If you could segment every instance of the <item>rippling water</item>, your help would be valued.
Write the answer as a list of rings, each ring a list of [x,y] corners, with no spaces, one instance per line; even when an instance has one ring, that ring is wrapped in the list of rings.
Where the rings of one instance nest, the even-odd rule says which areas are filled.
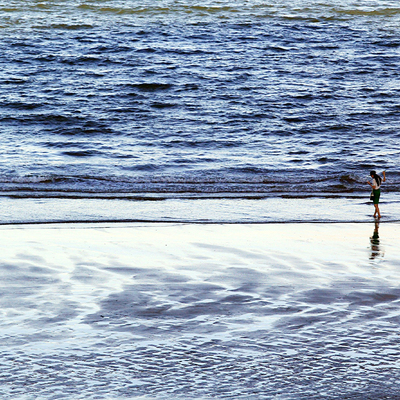
[[[197,197],[267,194],[271,196],[312,194],[347,196],[365,190],[369,169],[387,170],[390,177],[386,191],[399,192],[399,134],[397,128],[400,112],[399,89],[400,8],[395,1],[340,1],[334,3],[311,1],[278,1],[271,4],[261,1],[160,1],[156,2],[116,1],[67,1],[26,2],[16,1],[0,2],[1,52],[0,92],[1,150],[0,184],[1,194],[27,197],[108,196],[163,194],[173,198],[182,193]]]
[[[400,110],[400,5],[394,1],[228,0],[116,0],[0,1],[0,154],[0,224],[62,221],[130,221],[201,222],[197,225],[160,225],[101,227],[1,227],[2,257],[0,264],[1,397],[10,398],[85,398],[230,399],[399,399],[398,375],[399,267],[397,224],[368,224],[339,224],[207,225],[203,222],[365,222],[369,187],[365,183],[371,169],[388,171],[381,213],[391,222],[400,216],[399,122]]]

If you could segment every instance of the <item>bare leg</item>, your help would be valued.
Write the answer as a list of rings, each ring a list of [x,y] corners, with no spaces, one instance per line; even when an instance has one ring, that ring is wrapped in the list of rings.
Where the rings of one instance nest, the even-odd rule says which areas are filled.
[[[375,208],[374,218],[375,216],[375,219],[377,215],[379,219],[380,217],[381,219],[381,216],[378,204],[374,204]]]

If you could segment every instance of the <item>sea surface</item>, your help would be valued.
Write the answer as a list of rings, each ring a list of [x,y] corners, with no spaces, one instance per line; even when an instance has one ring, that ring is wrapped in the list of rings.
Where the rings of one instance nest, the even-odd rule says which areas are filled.
[[[400,224],[400,2],[385,0],[63,0],[0,0],[0,398],[15,400],[122,400],[399,400],[400,253],[398,243]],[[370,170],[388,174],[381,194],[381,224],[374,220],[367,182]]]
[[[338,204],[368,201],[369,170],[387,171],[388,177],[382,198],[393,210],[386,218],[395,219],[398,210],[400,134],[398,128],[400,113],[400,8],[397,1],[261,1],[195,0],[119,1],[64,0],[60,1],[10,1],[0,1],[0,154],[0,208],[9,209],[8,200],[13,199],[13,218],[1,217],[1,223],[45,221],[46,217],[28,218],[29,204],[43,204],[58,211],[52,221],[68,221],[69,215],[61,200],[117,200],[92,207],[92,221],[104,219],[101,210],[126,207],[125,219],[141,219],[141,215],[130,211],[136,207],[151,215],[154,203],[143,205],[147,200],[170,200],[178,205],[183,215],[192,213],[193,200],[227,200],[228,208],[235,209],[239,201],[247,200],[249,213],[225,218],[217,212],[182,220],[198,221],[263,222],[263,212],[252,213],[256,200],[295,198],[338,199]],[[67,208],[79,211],[91,203],[70,201]],[[310,205],[312,220],[324,219],[322,211]],[[147,220],[174,220],[163,211]],[[293,221],[280,212],[276,220]],[[121,220],[116,213],[109,218]],[[263,210],[270,207],[265,200]]]

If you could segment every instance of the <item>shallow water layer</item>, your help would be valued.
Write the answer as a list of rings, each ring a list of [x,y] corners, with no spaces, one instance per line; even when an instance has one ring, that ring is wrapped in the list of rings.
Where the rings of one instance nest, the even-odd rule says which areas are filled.
[[[61,223],[82,222],[130,222],[209,223],[229,223],[236,224],[241,223],[340,222],[373,222],[374,207],[368,196],[340,197],[274,197],[259,197],[254,194],[246,198],[236,198],[229,196],[225,198],[187,198],[144,197],[140,200],[133,198],[118,199],[56,198],[0,198],[0,224],[35,224],[57,222]],[[382,221],[389,222],[399,221],[400,211],[400,199],[397,195],[385,193],[380,204],[380,209],[382,216]]]
[[[175,225],[152,224],[120,225],[53,225],[46,227],[2,227],[0,231],[2,237],[1,286],[1,396],[14,398],[105,398],[197,399],[201,398],[250,399],[371,399],[396,398],[399,388],[399,351],[398,342],[400,283],[398,239],[399,224],[375,224]]]

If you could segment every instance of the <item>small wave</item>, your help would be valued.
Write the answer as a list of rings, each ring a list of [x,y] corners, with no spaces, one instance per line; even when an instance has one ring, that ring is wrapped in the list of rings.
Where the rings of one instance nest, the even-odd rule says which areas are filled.
[[[78,151],[64,151],[62,154],[69,156],[76,157],[90,157],[100,155],[102,154],[102,152],[94,150],[82,150]]]
[[[400,41],[397,39],[389,39],[387,40],[380,40],[373,43],[374,44],[378,46],[386,47],[391,48],[396,48],[400,47]],[[397,59],[397,56],[396,57]]]
[[[71,123],[72,121],[76,122],[77,121],[84,121],[84,119],[82,118],[68,115],[60,114],[40,114],[38,115],[30,116],[26,116],[25,118],[30,120],[34,120],[44,122],[67,122]]]
[[[349,175],[341,175],[340,178],[339,178],[341,182],[346,183],[351,183],[349,184],[357,182],[357,178],[353,176]]]
[[[85,3],[78,6],[78,9],[90,11],[93,11],[97,13],[107,14],[124,15],[133,15],[144,16],[148,15],[149,16],[154,14],[159,15],[168,14],[175,11],[174,8],[168,7],[156,6],[152,7],[140,6],[125,7],[121,6],[106,6],[87,4]]]
[[[78,24],[58,23],[51,23],[53,24],[45,25],[46,24],[40,25],[33,25],[32,28],[42,30],[42,29],[61,30],[73,31],[80,30],[84,30],[93,29],[95,25],[89,24]]]
[[[338,9],[334,8],[333,11],[339,14],[343,14],[353,16],[384,16],[388,17],[400,14],[400,8],[385,8],[374,10],[352,9]]]
[[[146,47],[144,48],[136,49],[136,52],[139,53],[156,53],[157,51],[157,50],[151,47]]]
[[[60,128],[52,128],[52,132],[59,135],[68,136],[84,136],[82,137],[92,136],[105,135],[113,132],[114,131],[110,128],[101,125],[97,127],[73,126],[72,127],[64,126]]]
[[[30,81],[29,80],[28,78],[14,77],[8,77],[7,79],[1,80],[0,79],[0,84],[13,85],[21,85],[25,84]]]
[[[85,146],[85,143],[80,142],[62,141],[46,141],[48,142],[43,142],[42,145],[43,145],[50,148],[64,149],[67,148],[73,148]]]
[[[321,157],[317,159],[318,162],[322,164],[333,163],[338,161],[338,159],[337,158],[327,157]]]
[[[299,150],[295,151],[289,151],[288,154],[293,155],[304,155],[309,154],[309,151],[302,150]]]
[[[238,9],[228,5],[214,6],[183,5],[173,5],[167,7],[163,6],[130,6],[123,7],[94,5],[85,3],[78,6],[78,9],[94,11],[100,13],[106,13],[120,15],[157,15],[180,14],[196,14],[198,15],[224,13],[237,13]]]
[[[34,183],[53,183],[62,181],[66,178],[62,177],[58,177],[49,175],[31,175],[23,176],[7,175],[3,175],[1,176],[0,177],[0,183],[15,183],[19,184]]]
[[[103,62],[107,62],[110,60],[108,59],[100,56],[96,56],[92,55],[90,56],[86,55],[84,56],[72,56],[60,58],[59,61],[60,62],[64,64],[74,65],[77,64],[86,64]]]
[[[211,139],[186,140],[180,139],[173,139],[162,143],[162,146],[168,148],[191,148],[210,149],[227,148],[240,147],[244,144],[239,140],[235,141],[218,139],[213,140]]]
[[[291,123],[302,122],[307,122],[307,119],[303,117],[297,116],[292,116],[288,117],[283,117],[283,119],[287,122]]]
[[[98,54],[97,53],[102,55],[105,53],[122,53],[132,51],[132,47],[124,45],[111,43],[113,44],[104,45],[104,44],[98,46],[94,49],[91,51],[96,54]]]
[[[144,92],[153,92],[161,90],[162,91],[170,89],[173,86],[171,85],[172,84],[152,82],[154,83],[145,83],[129,84],[126,86],[132,87]]]
[[[171,103],[167,103],[155,102],[156,103],[152,103],[151,106],[153,108],[160,109],[171,108],[176,107],[176,104]]]
[[[6,107],[13,108],[21,110],[31,110],[43,107],[43,104],[37,103],[20,102],[16,101],[16,102],[3,103],[2,106],[2,107]]]

